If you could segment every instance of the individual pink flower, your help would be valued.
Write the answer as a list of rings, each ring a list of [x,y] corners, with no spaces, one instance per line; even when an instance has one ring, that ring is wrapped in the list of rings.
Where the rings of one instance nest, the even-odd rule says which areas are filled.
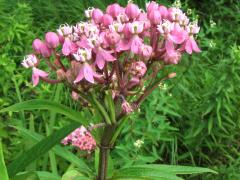
[[[35,52],[35,53],[40,54],[41,52],[42,43],[44,43],[39,39],[35,39],[32,44],[32,47]]]
[[[161,15],[159,10],[153,10],[149,12],[148,15],[148,19],[150,20],[151,24],[155,25],[160,24],[162,20]]]
[[[33,67],[32,71],[33,69],[32,76],[32,81],[34,86],[38,85],[39,81],[40,78],[44,78],[48,76],[48,73],[35,67]]]
[[[135,37],[134,35],[130,41],[130,51],[135,54],[138,54],[139,52],[139,48],[142,46],[143,42],[143,41],[139,36],[135,35]]]
[[[32,54],[25,56],[24,59],[21,64],[22,64],[23,67],[28,68],[36,66],[36,65],[38,62],[37,57],[33,54]]]
[[[83,48],[85,49],[79,48],[76,53],[73,54],[73,55],[77,61],[85,62],[91,59],[92,57],[91,49]]]
[[[114,32],[109,32],[109,31],[105,33],[105,39],[109,45],[114,45],[114,46],[119,42],[121,37],[120,36],[117,32],[113,31]]]
[[[187,39],[185,43],[185,49],[188,54],[192,54],[193,51],[198,53],[201,52],[201,51],[196,42],[193,36],[193,35],[198,33],[200,29],[197,25],[198,24],[190,24],[187,28],[188,35]]]
[[[169,53],[165,53],[164,56],[164,61],[168,64],[178,64],[181,58],[181,53],[178,51],[172,50],[174,51],[172,51]]]
[[[100,47],[97,51],[96,56],[96,58],[95,62],[99,69],[103,69],[104,66],[106,62],[111,62],[116,60],[116,58],[112,56],[110,51],[105,50],[101,48]]]
[[[139,7],[135,4],[131,3],[129,3],[125,9],[125,13],[128,17],[129,19],[133,19],[137,18],[140,12],[140,11]]]
[[[67,56],[74,52],[74,50],[75,52],[77,48],[75,44],[68,38],[66,38],[64,42],[62,47],[62,51],[63,55]]]
[[[133,110],[133,109],[129,103],[125,100],[123,101],[121,106],[124,113],[128,114],[134,111]]]
[[[59,43],[59,39],[58,35],[54,32],[48,32],[47,34],[46,32],[45,39],[46,44],[49,48],[53,48],[53,49],[57,47],[58,47]]]
[[[121,33],[123,31],[124,25],[122,23],[118,22],[114,22],[110,25],[109,26],[110,31],[114,31],[118,33]]]
[[[99,77],[101,76],[97,74],[88,63],[84,63],[81,67],[79,72],[75,80],[74,79],[74,83],[77,83],[84,79],[89,82],[92,83],[94,83],[94,77],[100,78]]]
[[[133,62],[131,68],[131,74],[133,74],[135,76],[139,77],[143,77],[145,74],[147,70],[147,68],[144,62],[142,61],[135,61],[137,62]]]
[[[110,5],[109,5],[106,10],[106,13],[110,15],[114,18],[116,18],[119,14],[123,12],[123,9],[119,4],[115,3]]]
[[[92,19],[93,19],[95,23],[100,24],[102,22],[103,12],[99,9],[94,9],[92,13]]]
[[[127,15],[123,12],[124,13],[120,13],[117,17],[117,22],[121,23],[125,23],[129,22],[129,19]]]
[[[134,23],[130,23],[128,27],[130,32],[133,34],[138,34],[142,33],[144,24],[142,23],[144,22],[136,21],[132,22]]]
[[[152,53],[153,50],[151,46],[143,44],[139,47],[139,54],[145,58],[147,60],[151,57]]]
[[[62,24],[64,25],[60,25],[59,29],[57,29],[58,36],[59,35],[65,37],[66,37],[72,34],[73,32],[73,27],[68,25],[69,24]]]
[[[112,24],[113,23],[113,19],[112,16],[108,15],[110,14],[105,14],[104,16],[103,14],[102,21],[102,22],[104,26],[108,26]]]
[[[51,57],[52,53],[52,50],[45,44],[47,43],[42,43],[40,51],[42,56],[46,58],[47,58]]]

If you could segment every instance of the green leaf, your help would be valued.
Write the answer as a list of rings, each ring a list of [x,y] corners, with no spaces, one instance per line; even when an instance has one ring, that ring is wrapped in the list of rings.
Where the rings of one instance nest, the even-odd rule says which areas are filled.
[[[9,180],[7,170],[5,165],[3,152],[1,138],[0,140],[0,170],[1,180]]]
[[[38,176],[40,180],[61,180],[61,177],[52,173],[44,171],[36,171],[36,173]]]
[[[21,102],[0,110],[0,113],[11,111],[15,112],[17,111],[28,110],[41,109],[50,110],[66,116],[72,120],[79,122],[86,126],[88,123],[88,121],[86,119],[82,118],[84,116],[79,112],[75,111],[68,107],[53,101],[44,100],[40,100],[36,99],[37,100],[32,100]]]
[[[61,180],[91,180],[91,178],[85,176],[79,172],[75,169],[70,169],[72,170],[69,170],[63,175]]]
[[[132,166],[135,168],[146,168],[158,170],[162,172],[165,172],[173,174],[190,174],[207,173],[212,173],[217,174],[217,172],[213,170],[207,168],[197,167],[186,166],[170,165],[164,165],[154,164],[150,164],[148,165],[144,165]]]
[[[8,172],[10,177],[12,177],[22,170],[24,170],[25,167],[46,153],[53,147],[58,143],[71,132],[75,129],[79,127],[81,125],[78,123],[74,122],[56,131],[49,136],[45,138],[28,150],[15,159],[8,167],[7,165]]]
[[[20,174],[19,174],[11,178],[11,180],[41,180],[37,174],[36,172],[25,172]]]
[[[81,170],[81,172],[88,173],[92,173],[91,169],[88,166],[84,161],[69,151],[65,148],[60,146],[61,145],[55,145],[57,146],[53,147],[53,152],[59,156],[72,163],[76,166],[80,168]],[[37,142],[41,141],[44,137],[38,133],[32,132],[24,128],[12,126],[21,132],[22,134],[26,136],[26,138],[29,138]]]

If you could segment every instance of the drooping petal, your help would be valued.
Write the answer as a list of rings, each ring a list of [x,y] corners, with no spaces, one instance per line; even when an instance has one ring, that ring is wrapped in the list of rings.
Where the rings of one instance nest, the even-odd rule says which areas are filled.
[[[165,43],[167,53],[170,55],[174,50],[174,45],[172,41],[168,39],[167,39]]]
[[[188,54],[192,54],[192,46],[191,41],[192,40],[188,39],[185,44],[185,49]]]
[[[139,47],[141,47],[142,43],[142,39],[137,36],[136,36],[132,38],[131,43],[131,52],[135,53],[133,54],[138,54]]]
[[[33,73],[32,76],[32,80],[33,86],[37,86],[39,82],[39,76]]]
[[[196,42],[193,37],[191,40],[191,45],[193,50],[198,53],[201,52],[201,51]]]
[[[109,62],[115,61],[117,59],[111,55],[111,53],[105,50],[103,50],[102,49],[101,54],[104,59],[105,60]]]
[[[96,61],[95,61],[99,69],[103,69],[103,68],[105,64],[104,58],[103,58],[101,53],[99,51],[96,56]]]
[[[82,68],[81,68],[76,79],[75,78],[74,83],[80,82],[84,77],[84,73]]]
[[[35,67],[33,67],[32,78],[33,85],[36,86],[39,82],[40,77],[47,77],[48,76],[48,72],[47,74],[46,72],[39,69]]]
[[[83,68],[84,76],[87,81],[91,83],[94,83],[93,72],[93,71],[90,65],[86,64],[84,64],[82,68]]]
[[[69,39],[65,39],[62,49],[62,53],[66,56],[68,56],[71,52],[71,41]]]

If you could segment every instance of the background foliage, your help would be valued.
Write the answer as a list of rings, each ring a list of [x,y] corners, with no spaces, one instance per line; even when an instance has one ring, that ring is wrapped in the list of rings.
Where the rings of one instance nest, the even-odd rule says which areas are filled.
[[[131,118],[132,120],[124,130],[122,137],[117,143],[116,151],[113,152],[112,157],[116,167],[149,162],[200,166],[213,168],[218,171],[220,175],[213,175],[193,176],[192,179],[211,179],[234,180],[240,179],[240,113],[239,109],[240,105],[240,44],[240,2],[236,0],[208,0],[198,1],[184,0],[181,7],[194,18],[198,18],[201,27],[201,32],[198,38],[203,53],[184,58],[176,70],[178,77],[160,86],[146,101],[140,109],[138,114],[134,114]],[[48,99],[59,101],[67,106],[75,108],[77,104],[71,101],[66,88],[59,86],[54,87],[43,84],[34,89],[30,83],[30,72],[23,70],[20,63],[24,55],[30,51],[32,41],[34,37],[42,37],[45,31],[54,31],[60,24],[67,23],[71,24],[81,21],[84,9],[90,6],[103,8],[114,1],[108,0],[95,0],[89,1],[77,0],[47,0],[41,1],[19,0],[0,0],[0,87],[0,108],[19,102],[35,98]],[[45,136],[64,125],[64,122],[60,121],[63,117],[52,112],[48,113],[44,111],[22,112],[18,114],[0,114],[0,136],[3,141],[3,147],[6,164],[8,164],[22,152],[28,150],[35,142],[22,131],[16,131],[15,126],[29,129],[30,131]],[[36,162],[27,167],[28,170],[39,170],[50,171],[60,175],[64,173],[70,164],[55,152],[50,151],[49,155],[45,155]],[[144,7],[146,1],[136,0],[140,7]],[[72,151],[79,156],[87,155],[74,149]],[[137,140],[141,140],[144,144],[140,147],[135,145]],[[173,2],[163,0],[158,2],[168,5]],[[125,5],[127,0],[117,0],[120,4]]]

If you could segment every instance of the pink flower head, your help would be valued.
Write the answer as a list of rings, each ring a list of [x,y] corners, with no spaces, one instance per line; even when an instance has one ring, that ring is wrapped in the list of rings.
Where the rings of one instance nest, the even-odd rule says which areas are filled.
[[[45,37],[45,41],[47,45],[49,48],[53,48],[53,49],[57,47],[59,44],[59,39],[58,35],[54,32],[49,32],[47,33],[46,33]]]
[[[74,50],[75,52],[77,48],[75,44],[68,38],[66,38],[64,42],[62,47],[62,51],[63,55],[67,56],[74,52]]]
[[[42,53],[41,52],[42,43],[44,43],[39,39],[35,39],[32,44],[32,47],[34,51],[38,54]]]
[[[133,110],[130,104],[125,100],[122,102],[122,109],[124,113],[128,114],[132,112],[133,112]]]
[[[45,44],[47,43],[42,43],[42,45],[40,51],[42,56],[46,58],[47,58],[51,57],[52,53],[52,50]]]
[[[116,18],[119,14],[123,12],[123,9],[119,4],[115,3],[110,5],[109,5],[106,10],[106,13],[110,15],[114,18]]]
[[[110,51],[105,50],[101,48],[99,48],[97,52],[95,63],[96,63],[99,69],[103,69],[104,66],[106,62],[111,62],[116,60],[116,58],[112,56]]]
[[[92,18],[96,24],[100,24],[102,22],[103,12],[99,9],[94,9],[92,13]]]
[[[151,24],[156,25],[161,23],[162,19],[161,20],[161,15],[159,10],[153,10],[149,12],[148,17],[151,23]]]
[[[143,77],[145,74],[147,70],[147,68],[144,62],[142,61],[136,61],[135,63],[134,61],[131,67],[131,74],[132,74],[138,77]]]
[[[33,67],[32,71],[33,69],[32,76],[32,81],[34,86],[38,85],[39,81],[40,78],[44,78],[48,76],[48,72],[47,74],[46,72],[39,69],[35,67]]]
[[[85,62],[86,61],[91,59],[92,58],[92,54],[90,49],[84,48],[85,49],[79,48],[76,53],[73,54],[73,55],[77,61]]]
[[[128,17],[129,19],[133,19],[137,18],[140,12],[140,11],[139,7],[135,4],[131,3],[129,3],[125,9],[125,13]]]
[[[24,59],[21,64],[26,68],[28,68],[36,66],[36,65],[38,62],[37,57],[33,54],[29,54],[31,55],[26,55],[28,56],[24,57]]]
[[[113,23],[113,19],[112,16],[108,15],[110,14],[105,14],[104,16],[103,14],[102,21],[103,25],[107,27],[108,26],[112,24]]]
[[[81,67],[79,72],[75,80],[74,79],[74,83],[77,83],[84,79],[89,82],[92,83],[94,83],[94,77],[100,78],[99,77],[101,76],[97,74],[92,68],[89,64],[85,63],[81,66]]]
[[[89,153],[96,148],[96,143],[95,139],[94,139],[89,131],[83,126],[80,127],[75,130],[62,140],[62,144],[66,145],[69,144],[70,144],[75,147],[79,148],[79,149],[84,151],[88,151]]]

